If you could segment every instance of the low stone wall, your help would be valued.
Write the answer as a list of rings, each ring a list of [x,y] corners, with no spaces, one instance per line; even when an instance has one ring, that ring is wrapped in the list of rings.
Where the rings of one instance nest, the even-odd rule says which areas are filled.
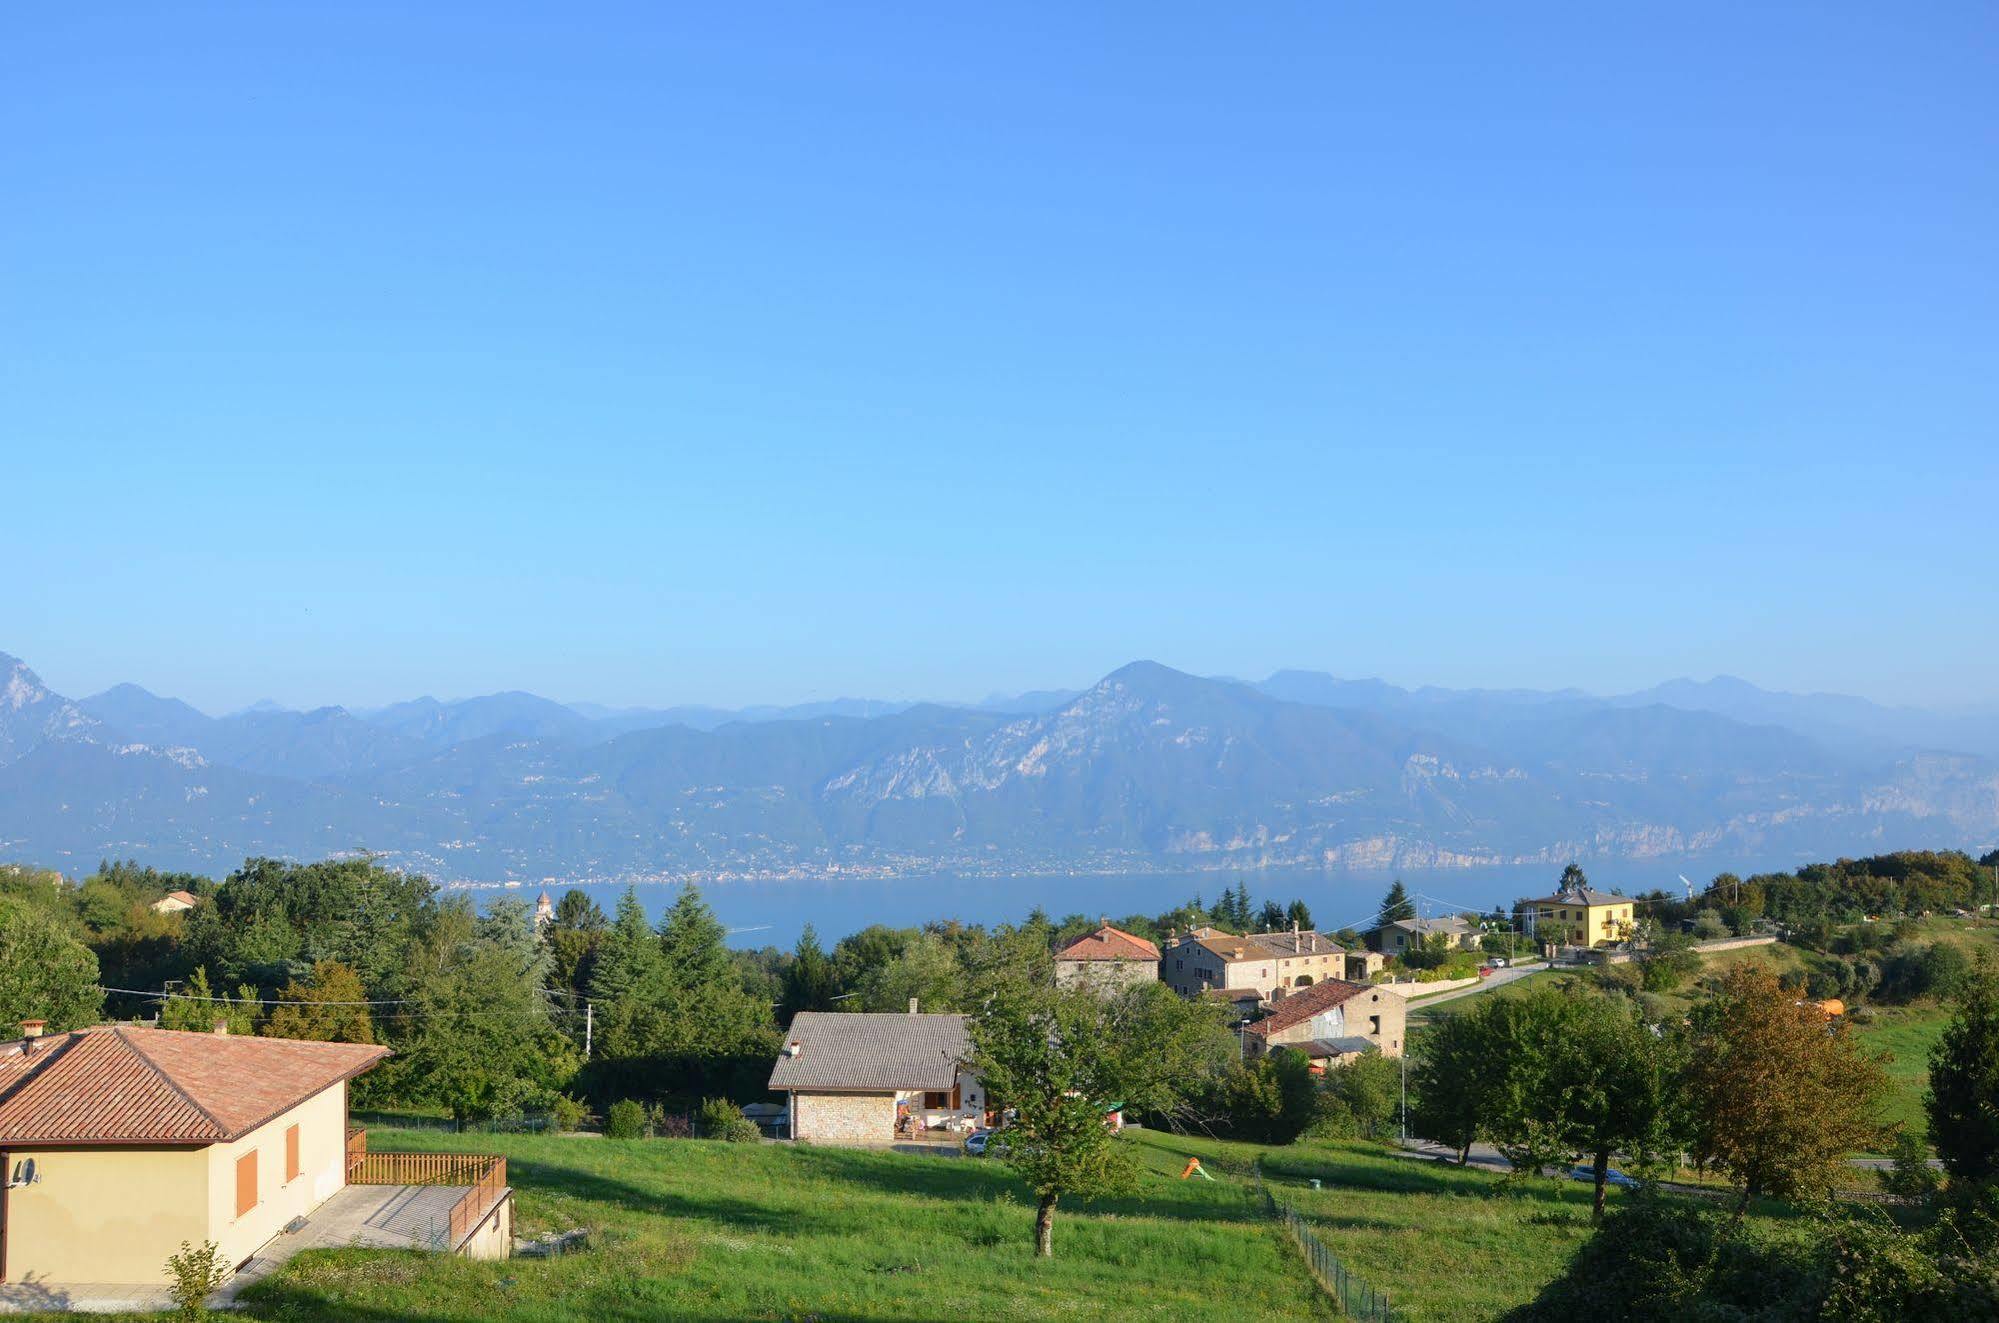
[[[1417,981],[1399,982],[1382,986],[1407,998],[1419,998],[1432,994],[1476,985],[1482,981],[1478,976],[1423,982]]]
[[[1692,949],[1703,953],[1716,952],[1773,944],[1779,939],[1770,935],[1715,939],[1695,943]]]

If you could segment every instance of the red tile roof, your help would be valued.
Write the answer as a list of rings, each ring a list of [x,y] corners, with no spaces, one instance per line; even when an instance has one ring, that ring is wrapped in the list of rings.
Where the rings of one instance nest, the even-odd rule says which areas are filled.
[[[206,1144],[236,1139],[303,1101],[370,1068],[389,1053],[386,1047],[195,1033],[128,1026],[107,1027],[0,1044],[0,1145],[109,1144]]]
[[[1335,979],[1325,979],[1307,988],[1293,992],[1274,1003],[1273,1010],[1267,1017],[1248,1026],[1247,1033],[1265,1036],[1310,1020],[1319,1013],[1337,1006],[1370,989],[1370,985]]]
[[[1056,958],[1063,960],[1124,960],[1159,961],[1160,952],[1154,943],[1106,923],[1092,932],[1079,936],[1057,950]]]

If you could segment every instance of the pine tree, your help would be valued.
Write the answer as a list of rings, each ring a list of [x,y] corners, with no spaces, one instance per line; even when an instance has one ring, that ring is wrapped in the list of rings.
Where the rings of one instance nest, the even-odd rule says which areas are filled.
[[[1395,922],[1414,919],[1416,915],[1416,908],[1399,877],[1393,883],[1383,900],[1377,922],[1378,926],[1386,926]]]
[[[1999,1179],[1999,974],[1987,956],[1961,987],[1957,1012],[1930,1056],[1930,1084],[1925,1100],[1930,1136],[1954,1187]]]
[[[838,987],[832,964],[821,946],[814,926],[808,923],[804,928],[784,977],[783,1004],[779,1012],[785,1024],[800,1011],[829,1010]]]
[[[654,976],[663,961],[659,940],[648,923],[634,888],[629,887],[618,903],[613,923],[600,942],[589,988],[590,999],[601,1004],[616,1002],[626,997],[636,985]]]
[[[1287,908],[1286,917],[1289,924],[1300,930],[1308,930],[1312,928],[1312,917],[1309,909],[1301,899],[1294,899]]]

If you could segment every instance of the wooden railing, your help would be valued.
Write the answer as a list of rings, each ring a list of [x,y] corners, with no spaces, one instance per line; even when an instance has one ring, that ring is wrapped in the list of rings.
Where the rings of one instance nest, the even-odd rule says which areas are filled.
[[[506,1159],[502,1156],[492,1158],[487,1169],[454,1206],[450,1215],[450,1244],[454,1250],[462,1245],[500,1201],[507,1191]]]
[[[449,1241],[439,1248],[456,1250],[505,1196],[507,1188],[506,1157],[486,1154],[387,1152],[370,1152],[365,1150],[365,1130],[350,1134],[348,1183],[354,1185],[430,1185],[467,1187],[449,1213]],[[354,1147],[358,1138],[361,1150]]]
[[[363,1127],[350,1125],[347,1130],[346,1141],[346,1170],[349,1183],[356,1183],[354,1174],[367,1155],[367,1130]]]
[[[361,1185],[476,1185],[494,1163],[504,1169],[504,1159],[497,1156],[441,1152],[365,1152],[350,1172],[349,1184]]]

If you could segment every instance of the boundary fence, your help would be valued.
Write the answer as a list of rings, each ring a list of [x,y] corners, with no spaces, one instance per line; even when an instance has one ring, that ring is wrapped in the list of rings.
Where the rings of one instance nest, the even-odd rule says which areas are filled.
[[[1269,1189],[1259,1165],[1254,1170],[1256,1185],[1270,1212],[1282,1222],[1298,1247],[1317,1281],[1343,1313],[1364,1323],[1394,1323],[1389,1295],[1360,1280],[1316,1237],[1306,1219]]]

